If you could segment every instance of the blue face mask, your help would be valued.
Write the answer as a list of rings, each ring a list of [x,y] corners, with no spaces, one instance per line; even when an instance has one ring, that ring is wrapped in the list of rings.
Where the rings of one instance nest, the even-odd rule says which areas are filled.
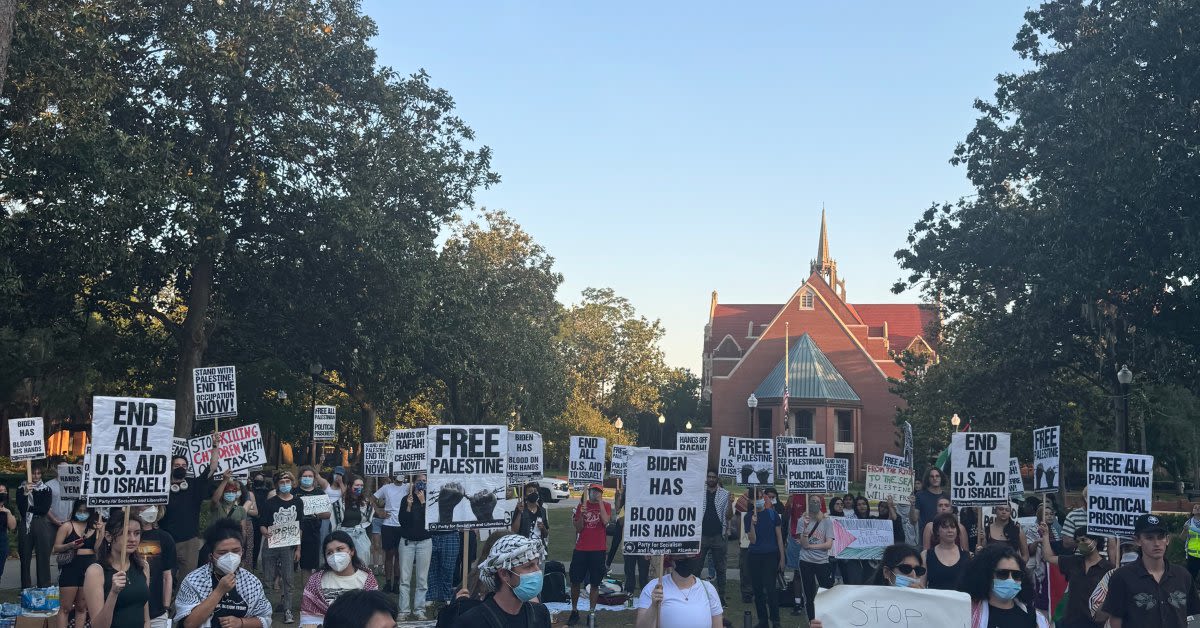
[[[300,477],[300,484],[304,489],[310,488],[313,484],[315,480],[311,477],[306,477]]]
[[[909,588],[918,582],[915,578],[897,573],[894,576],[893,586],[901,588]]]
[[[292,487],[291,483],[283,483],[278,486],[278,492],[285,494],[290,494]]]
[[[755,501],[755,507],[760,510],[764,508],[765,508],[765,500],[760,499]]]
[[[74,513],[74,520],[81,522],[86,522],[90,518],[90,514],[85,512],[85,513]]]
[[[415,483],[415,490],[418,491],[425,491],[426,489],[426,482],[424,481],[419,481]]]
[[[513,591],[514,595],[523,602],[527,602],[540,594],[542,589],[543,581],[543,572],[540,570],[535,572],[520,575],[520,583]]]
[[[1010,579],[993,579],[992,593],[1002,600],[1011,600],[1016,597],[1020,591],[1022,586],[1021,582]]]

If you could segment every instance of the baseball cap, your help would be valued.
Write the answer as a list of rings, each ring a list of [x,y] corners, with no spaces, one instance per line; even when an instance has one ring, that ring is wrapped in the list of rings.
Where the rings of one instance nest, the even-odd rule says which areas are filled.
[[[345,468],[341,466],[336,466],[333,470],[333,475],[337,476],[338,475],[345,476]]]
[[[1166,526],[1158,516],[1151,514],[1144,514],[1135,519],[1134,530],[1134,536],[1144,533],[1157,531],[1165,534],[1169,532]]]
[[[588,486],[589,489],[593,489],[603,491],[603,485],[598,483],[593,483]]]

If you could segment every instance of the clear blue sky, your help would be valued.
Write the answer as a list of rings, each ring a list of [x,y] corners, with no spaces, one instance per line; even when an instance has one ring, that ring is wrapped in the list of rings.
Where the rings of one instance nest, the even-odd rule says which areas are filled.
[[[995,75],[1025,67],[1011,48],[1028,4],[1020,2],[825,3],[821,2],[425,2],[369,0],[363,8],[378,24],[380,62],[406,74],[422,67],[456,98],[458,112],[492,150],[502,184],[478,195],[483,206],[507,211],[549,251],[565,278],[559,299],[576,302],[583,287],[608,286],[629,299],[641,315],[662,320],[667,331],[663,346],[669,363],[699,371],[702,331],[712,290],[726,303],[780,303],[806,278],[815,252],[822,202],[828,210],[830,246],[853,303],[912,302],[916,295],[893,295],[888,288],[902,274],[892,256],[921,212],[933,201],[953,200],[970,192],[964,170],[947,162],[974,122],[973,100],[993,95]]]

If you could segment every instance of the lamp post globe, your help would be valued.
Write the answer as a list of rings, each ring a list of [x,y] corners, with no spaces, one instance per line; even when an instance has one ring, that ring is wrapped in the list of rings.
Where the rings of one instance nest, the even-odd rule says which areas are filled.
[[[621,418],[617,417],[613,424],[616,429],[619,430],[623,429],[623,422]]]
[[[959,416],[955,412],[950,420],[951,425],[956,429],[960,426],[961,420]]]

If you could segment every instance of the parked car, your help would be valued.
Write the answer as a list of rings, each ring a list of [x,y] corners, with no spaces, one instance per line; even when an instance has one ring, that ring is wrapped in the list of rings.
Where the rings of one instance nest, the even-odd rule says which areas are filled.
[[[545,477],[537,481],[540,498],[544,503],[555,503],[570,497],[570,492],[567,480],[562,478],[547,478]]]

